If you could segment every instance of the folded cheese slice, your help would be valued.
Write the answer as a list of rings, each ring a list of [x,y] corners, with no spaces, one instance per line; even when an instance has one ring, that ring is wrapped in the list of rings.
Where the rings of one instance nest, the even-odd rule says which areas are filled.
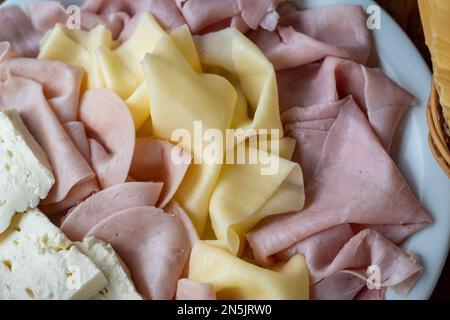
[[[235,121],[235,128],[246,128],[250,127],[254,129],[278,129],[281,137],[283,131],[279,113],[278,92],[275,72],[273,66],[260,50],[247,38],[235,29],[231,28],[212,33],[202,36],[195,37],[195,41],[200,57],[201,62],[207,71],[213,71],[218,68],[225,71],[227,76],[238,80],[243,93],[248,101],[250,111],[240,117],[234,117]],[[242,112],[242,108],[237,108],[235,112]],[[252,125],[247,125],[249,121]]]
[[[16,212],[23,212],[30,208],[34,208],[38,206],[40,200],[45,198],[54,184],[55,181],[49,161],[44,151],[36,141],[26,127],[17,111],[13,110],[0,111],[0,220],[0,233],[4,232],[9,226],[12,218]]]
[[[217,183],[210,201],[210,217],[215,234],[218,240],[225,240],[231,253],[239,254],[242,248],[242,241],[245,234],[260,221],[267,216],[302,210],[305,198],[302,172],[298,164],[261,150],[246,148],[247,154],[253,152],[258,155],[257,164],[236,164],[224,165],[221,175]],[[273,172],[269,175],[262,174],[264,167],[273,165]]]
[[[90,31],[70,30],[59,23],[46,34],[42,40],[39,58],[60,61],[82,68],[87,72],[81,92],[96,88],[106,88],[114,91],[126,104],[130,110],[137,130],[143,126],[150,116],[150,97],[144,79],[144,74],[141,62],[147,53],[152,53],[158,41],[163,38],[172,39],[176,47],[197,72],[201,72],[201,67],[196,49],[189,30],[186,26],[173,30],[170,35],[165,32],[150,13],[143,13],[135,18],[135,27],[125,41],[117,47],[111,36],[111,32],[104,25],[99,25]]]
[[[285,264],[276,266],[273,270],[264,269],[240,259],[217,247],[200,241],[194,247],[191,254],[189,273],[189,280],[206,283],[211,283],[214,287],[218,299],[235,300],[255,299],[276,300],[304,300],[309,298],[309,287],[308,272],[306,266],[304,257],[300,255],[295,256]]]
[[[49,221],[47,217],[38,210],[34,209],[15,217],[11,226],[5,233],[0,236],[0,300],[56,300],[79,299],[90,299],[106,286],[107,281],[104,275],[91,260],[80,252],[60,230]]]
[[[153,133],[156,137],[178,143],[184,149],[192,154],[195,164],[191,165],[181,185],[174,197],[188,213],[200,234],[202,233],[208,214],[209,199],[221,170],[222,158],[213,163],[203,163],[203,148],[198,147],[198,141],[192,141],[196,137],[195,122],[199,120],[204,131],[200,134],[211,128],[218,130],[225,136],[225,130],[230,127],[237,96],[234,88],[229,81],[222,77],[214,74],[197,73],[181,53],[170,37],[162,37],[153,49],[153,53],[147,55],[143,62],[144,71],[150,95],[151,114]],[[180,130],[189,133],[189,138],[176,141],[175,133]]]

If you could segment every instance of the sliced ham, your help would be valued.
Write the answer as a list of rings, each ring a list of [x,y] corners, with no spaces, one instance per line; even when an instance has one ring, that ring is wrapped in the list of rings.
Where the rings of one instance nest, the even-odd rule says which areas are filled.
[[[277,73],[281,109],[283,113],[293,107],[300,107],[318,104],[324,104],[337,101],[351,95],[358,104],[367,114],[369,121],[380,140],[387,150],[389,150],[397,127],[406,111],[416,103],[416,99],[386,76],[380,70],[368,68],[353,62],[337,58],[329,57],[320,64],[312,64],[297,68],[283,71]]]
[[[89,163],[91,162],[91,158],[89,146],[89,143],[83,123],[78,121],[73,121],[63,124],[64,128],[86,161]]]
[[[125,27],[129,19],[139,15],[141,12],[150,12],[165,29],[173,29],[185,24],[187,24],[176,4],[173,0],[168,1],[166,0],[87,0],[83,5],[82,10],[83,14],[94,14],[100,17],[110,25],[112,24],[116,26],[119,24],[119,19],[122,19],[123,27]],[[127,15],[128,19],[124,19]]]
[[[368,277],[367,271],[369,267],[375,267],[379,268],[380,274],[380,287],[386,288],[391,287],[395,289],[399,287],[402,292],[407,293],[415,283],[424,269],[411,257],[406,254],[399,248],[373,230],[365,230],[353,237],[340,251],[331,263],[323,271],[325,278],[313,287],[314,296],[318,299],[354,299],[361,290],[368,285],[367,281]],[[377,298],[380,292],[376,296],[368,297],[359,297],[366,299],[373,299]]]
[[[0,42],[0,64],[1,62],[9,60],[18,56],[18,54],[12,46],[9,41],[2,41],[4,42]]]
[[[73,241],[81,241],[87,234],[94,227],[103,220],[120,211],[136,207],[149,206],[154,206],[156,203],[161,191],[162,183],[140,182],[131,182],[113,186],[95,194],[80,204],[71,211],[65,219],[60,229]]]
[[[19,6],[5,6],[0,9],[0,42],[4,41],[8,41],[20,56],[33,57],[37,56],[39,48],[39,43],[42,33],[36,30],[28,16],[25,13]]]
[[[189,216],[183,208],[176,202],[173,199],[164,209],[164,211],[177,217],[184,226],[186,230],[189,237],[190,242],[190,246],[193,247],[200,238],[198,233],[192,221]],[[187,263],[183,272],[183,276],[188,276],[189,272],[189,263]]]
[[[200,241],[200,238],[196,229],[192,221],[189,217],[189,216],[181,206],[176,202],[172,200],[165,208],[164,206],[164,211],[177,217],[182,223],[184,225],[190,240],[190,241],[192,248],[199,239]]]
[[[176,217],[166,214],[162,210],[152,207],[140,207],[126,210],[115,214],[104,220],[89,232],[89,235],[110,243],[129,268],[134,282],[139,293],[148,299],[157,300],[165,300],[174,298],[178,282],[189,256],[191,249],[186,231],[183,226]]]
[[[370,266],[379,266],[381,273],[380,286],[384,288],[389,287],[401,288],[404,292],[408,291],[415,282],[422,271],[422,267],[411,257],[407,255],[400,249],[376,231],[367,229],[356,233],[349,224],[342,224],[323,231],[301,241],[290,248],[278,254],[276,258],[284,261],[297,254],[305,255],[308,266],[314,299],[337,299],[342,300],[353,299],[368,285],[366,272]],[[380,290],[376,295],[370,296],[366,293],[366,297],[362,296],[359,298],[370,299],[378,298],[381,294]]]
[[[279,15],[276,11],[278,5],[287,0],[262,0],[257,2],[250,0],[218,0],[214,1],[204,0],[188,0],[177,2],[189,26],[193,33],[204,33],[203,30],[211,27],[212,25],[224,23],[223,28],[229,27],[233,23],[242,26],[243,22],[249,29],[256,29],[260,26],[265,29],[273,31],[278,24]]]
[[[248,36],[263,50],[269,59],[274,65],[276,70],[288,69],[319,61],[328,56],[333,56],[348,59],[363,64],[367,62],[371,47],[371,39],[369,30],[366,25],[366,16],[361,6],[342,4],[309,10],[286,12],[280,20],[278,30],[271,34],[264,30],[251,31]]]
[[[3,82],[0,81],[0,110],[11,108],[18,110],[28,128],[38,142],[46,152],[49,158],[56,180],[55,184],[47,198],[40,204],[45,205],[61,203],[65,199],[74,187],[88,182],[95,179],[95,174],[92,170],[60,123],[58,118],[49,104],[44,95],[44,90],[42,85],[35,81],[21,77],[11,75]]]
[[[17,58],[13,59],[8,59],[0,64],[0,78],[6,78],[8,71],[14,75],[30,79],[40,83],[42,85],[45,97],[61,123],[76,121],[78,114],[79,96],[80,88],[84,72],[82,69],[70,66],[61,62],[41,60],[26,58]]]
[[[41,204],[39,207],[41,211],[55,220],[62,218],[65,213],[70,209],[74,207],[80,203],[80,202],[99,191],[98,183],[94,176],[92,179],[82,182],[74,186],[65,197],[62,201],[56,203],[46,204]],[[59,225],[59,222],[54,224]]]
[[[348,223],[370,225],[404,225],[408,227],[414,224],[422,227],[431,222],[431,218],[415,197],[395,164],[378,141],[364,115],[355,104],[345,104],[338,118],[327,136],[317,168],[307,187],[307,205],[302,212],[266,219],[267,220],[247,236],[258,263],[268,263],[270,257],[315,234],[337,225]]]
[[[173,197],[184,177],[191,162],[192,156],[181,148],[172,144],[172,143],[154,138],[137,138],[136,143],[132,164],[131,163],[130,175],[138,181],[156,181],[165,183],[158,203],[158,207],[165,207]]]
[[[133,156],[135,143],[135,129],[132,117],[125,103],[113,92],[106,89],[94,89],[85,93],[81,101],[79,112],[80,121],[84,124],[89,140],[92,165],[96,173],[101,188],[105,188],[125,182],[127,180]]]
[[[327,131],[314,130],[308,129],[297,129],[287,133],[288,136],[295,137],[296,141],[297,141],[292,160],[300,164],[303,172],[305,185],[309,182],[314,173],[316,167],[319,162],[322,152],[322,148],[328,135]]]
[[[213,285],[208,283],[202,283],[194,281],[187,279],[181,279],[178,281],[176,295],[176,300],[217,300]]]

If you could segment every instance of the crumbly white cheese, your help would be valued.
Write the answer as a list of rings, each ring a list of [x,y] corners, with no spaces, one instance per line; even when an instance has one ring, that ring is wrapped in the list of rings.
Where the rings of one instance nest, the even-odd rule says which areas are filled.
[[[49,162],[45,153],[30,133],[22,121],[18,112],[14,110],[7,110],[0,112],[0,233],[4,232],[8,227],[12,218],[16,212],[23,212],[30,208],[36,208],[40,200],[45,198],[55,182]]]
[[[0,300],[32,299],[45,300],[90,299],[106,286],[107,281],[104,275],[88,257],[81,253],[61,231],[50,222],[48,218],[37,209],[33,209],[24,213],[20,213],[13,218],[10,228],[0,235]]]
[[[104,274],[108,280],[108,284],[92,299],[96,300],[142,300],[142,298],[136,290],[134,285],[131,279],[127,268],[123,262],[110,245],[93,237],[90,237],[83,240],[83,242],[76,242],[75,244],[81,252],[90,257],[97,266]]]

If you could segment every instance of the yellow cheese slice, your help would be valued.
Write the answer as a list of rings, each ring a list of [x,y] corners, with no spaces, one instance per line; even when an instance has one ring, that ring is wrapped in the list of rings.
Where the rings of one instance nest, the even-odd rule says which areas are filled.
[[[41,48],[39,58],[41,59],[58,60],[78,67],[83,68],[87,71],[87,77],[85,85],[85,89],[101,88],[104,87],[104,80],[100,69],[100,65],[96,53],[99,48],[110,48],[112,44],[112,38],[110,30],[103,25],[99,25],[89,32],[85,32],[80,30],[70,30],[59,23],[45,36],[41,44]]]
[[[213,245],[198,240],[191,253],[189,269],[189,279],[201,282],[210,283],[214,286],[218,299],[233,300],[263,299],[272,300],[305,300],[309,299],[309,277],[304,257],[299,255],[294,256],[285,264],[276,266],[274,269],[264,269],[240,259],[221,249]]]
[[[139,132],[142,127],[146,135],[145,136],[149,137],[152,133],[152,129],[150,115],[150,98],[146,83],[142,82],[141,84],[132,94],[125,102],[127,105],[135,122],[135,126],[138,132]],[[136,134],[139,136],[139,133]]]
[[[170,34],[171,39],[185,58],[190,64],[194,70],[194,71],[198,73],[202,73],[202,69],[199,56],[193,40],[192,35],[187,24],[177,28],[173,30]]]
[[[243,236],[265,217],[272,215],[298,211],[303,208],[305,198],[302,173],[298,164],[292,162],[261,150],[246,148],[246,155],[254,151],[256,164],[225,164],[212,196],[209,209],[212,226],[218,240],[225,240],[231,253],[237,256],[241,253]],[[264,169],[270,169],[274,169],[264,174]]]
[[[155,47],[152,54],[148,54],[143,62],[144,72],[150,95],[151,114],[153,133],[156,137],[177,143],[192,154],[196,163],[202,163],[204,148],[200,147],[190,139],[179,141],[174,140],[173,133],[183,128],[192,139],[196,135],[194,130],[196,121],[201,121],[202,129],[200,140],[202,137],[202,133],[211,128],[218,129],[224,136],[226,129],[230,127],[237,96],[235,89],[225,78],[211,74],[198,74],[181,53],[171,39],[167,37],[162,37]],[[209,199],[221,170],[221,164],[197,164],[190,167],[184,180],[175,197],[188,213],[201,235],[208,215]],[[219,163],[223,162],[223,158],[217,159]]]
[[[248,119],[251,119],[252,123],[251,127],[255,129],[278,129],[282,137],[283,131],[279,111],[278,92],[275,72],[272,65],[261,51],[247,38],[235,29],[229,28],[224,30],[195,38],[196,43],[202,64],[206,70],[214,70],[219,67],[229,73],[230,77],[237,79],[249,103],[250,111],[245,118],[240,116],[234,119],[234,127],[246,127]],[[238,108],[236,112],[242,112],[242,109]],[[236,119],[240,119],[237,124]]]

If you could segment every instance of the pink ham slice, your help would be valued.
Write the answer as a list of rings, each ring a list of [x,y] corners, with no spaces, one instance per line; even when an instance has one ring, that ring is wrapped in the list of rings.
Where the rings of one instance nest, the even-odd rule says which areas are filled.
[[[190,242],[190,246],[193,247],[197,241],[201,240],[200,239],[199,235],[192,221],[188,215],[182,207],[176,202],[173,199],[164,209],[164,211],[177,217],[184,226],[186,230],[189,237]],[[183,272],[183,276],[187,277],[189,273],[189,261],[188,261],[185,268]]]
[[[40,206],[41,210],[48,215],[55,216],[60,213],[65,214],[66,210],[75,206],[82,200],[99,191],[97,180],[94,178],[84,182],[83,182],[73,187],[64,200],[58,203]],[[64,123],[63,127],[87,163],[90,164],[90,156],[89,143],[85,131],[84,126],[81,122],[75,121]]]
[[[131,182],[114,186],[104,190],[90,197],[71,211],[65,219],[60,229],[73,241],[80,241],[86,236],[88,232],[103,220],[120,211],[136,207],[149,206],[154,206],[156,203],[162,188],[162,183],[157,183]]]
[[[325,142],[328,135],[327,131],[314,130],[308,129],[298,129],[286,133],[286,135],[295,138],[297,142],[292,159],[295,162],[299,163],[301,166],[304,178],[305,186],[308,183],[313,175],[321,156],[322,152],[322,148]]]
[[[392,287],[401,288],[404,292],[408,292],[421,273],[422,267],[417,264],[413,258],[408,256],[399,248],[374,230],[364,230],[356,234],[349,224],[343,224],[321,232],[299,242],[290,248],[277,255],[277,259],[286,260],[296,254],[302,254],[306,257],[314,299],[354,299],[361,290],[367,286],[367,275],[360,271],[372,266],[378,266],[381,270],[381,287]],[[379,298],[381,289],[375,297],[369,296],[359,298],[370,299]],[[355,277],[356,271],[360,273]]]
[[[10,76],[3,82],[0,81],[0,110],[11,108],[18,110],[28,128],[33,135],[46,152],[49,158],[56,180],[55,184],[47,198],[40,204],[45,205],[56,204],[62,201],[67,197],[71,190],[77,186],[95,179],[95,174],[92,170],[89,165],[80,153],[63,127],[44,96],[44,90],[41,84],[35,81],[20,77],[14,76]]]
[[[191,162],[191,155],[183,150],[179,147],[174,145],[167,141],[160,140],[155,138],[138,138],[136,141],[133,160],[131,166],[130,175],[138,181],[157,181],[165,183],[164,184],[157,207],[165,207],[174,195],[182,181]]]
[[[367,68],[354,62],[337,58],[329,57],[321,64],[314,64],[294,69],[278,72],[277,76],[280,95],[280,105],[283,112],[293,107],[308,106],[333,102],[351,95],[358,104],[367,114],[369,121],[380,140],[387,150],[389,150],[397,127],[406,111],[416,103],[416,99],[383,74],[380,70]]]
[[[221,25],[223,29],[233,24],[241,27],[243,22],[247,28],[256,29],[260,26],[265,29],[274,30],[278,24],[279,15],[276,11],[278,5],[287,0],[261,0],[256,2],[251,0],[218,0],[214,1],[204,0],[188,0],[177,2],[189,26],[193,33],[204,33],[205,29],[211,30],[211,26],[216,25]]]
[[[5,6],[0,9],[0,42],[4,41],[8,41],[20,56],[33,57],[37,56],[39,48],[39,42],[42,35],[32,24],[29,18],[19,6]]]
[[[8,41],[3,41],[5,42],[0,42],[0,63],[14,58],[18,56],[18,54]]]
[[[399,170],[378,141],[364,115],[355,104],[346,104],[329,133],[324,144],[320,161],[308,185],[307,204],[302,212],[269,218],[247,236],[258,263],[267,264],[270,257],[313,235],[337,225],[348,223],[368,225],[404,225],[408,227],[413,224],[423,226],[431,222],[431,218],[414,196]]]
[[[286,12],[280,20],[280,25],[277,32],[270,33],[264,30],[258,30],[247,34],[265,53],[274,66],[276,70],[288,69],[319,61],[328,56],[333,56],[348,59],[363,64],[367,62],[370,53],[371,45],[370,33],[366,25],[366,16],[361,6],[342,4],[301,11]]]
[[[337,118],[327,118],[329,119],[325,119],[306,121],[296,121],[288,124],[284,126],[286,134],[290,136],[289,132],[293,131],[298,130],[314,130],[319,131],[328,132],[334,123],[336,119]]]
[[[129,19],[138,16],[143,12],[150,12],[165,29],[173,29],[182,25],[187,24],[176,4],[173,0],[168,1],[166,0],[87,0],[83,5],[82,10],[83,14],[93,14],[99,16],[104,20],[109,22],[109,25],[114,24],[117,28],[118,19],[122,19],[123,23],[122,28],[125,27]],[[124,17],[128,17],[128,19],[124,19]]]
[[[217,300],[217,297],[215,293],[213,285],[211,284],[197,282],[187,279],[181,279],[178,281],[176,295],[176,300]]]
[[[97,178],[102,189],[125,182],[127,179],[133,157],[135,142],[135,132],[134,123],[130,113],[126,105],[114,92],[104,89],[94,89],[85,93],[81,101],[79,112],[80,121],[84,124],[89,141],[92,165],[97,175]]]
[[[78,149],[88,163],[92,162],[91,161],[91,157],[89,147],[89,143],[83,123],[78,121],[72,121],[64,124],[64,128]]]
[[[60,121],[63,123],[77,120],[78,113],[79,93],[82,80],[84,73],[82,69],[76,68],[57,61],[51,61],[23,58],[16,58],[14,59],[9,59],[0,64],[0,78],[6,78],[8,71],[14,75],[30,79],[40,83],[43,88],[45,97]]]
[[[147,299],[160,300],[174,299],[178,282],[189,256],[191,248],[186,230],[176,217],[166,214],[162,210],[152,207],[141,207],[126,210],[115,214],[104,220],[94,227],[88,234],[111,244],[115,250],[129,268],[134,282],[139,293]]]
[[[196,229],[192,221],[189,217],[187,213],[185,211],[178,203],[173,200],[165,207],[164,206],[164,211],[177,217],[182,223],[185,227],[186,230],[189,237],[191,246],[193,247],[198,240],[200,240],[200,238]]]

